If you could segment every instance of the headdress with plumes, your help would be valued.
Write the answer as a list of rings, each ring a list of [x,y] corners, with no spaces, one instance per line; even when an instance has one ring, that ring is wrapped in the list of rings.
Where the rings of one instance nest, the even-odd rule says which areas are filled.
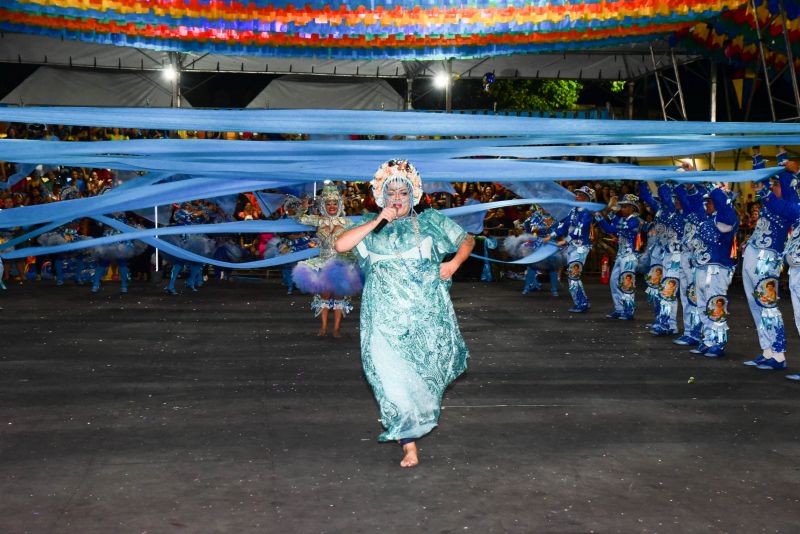
[[[296,213],[300,212],[302,205],[302,201],[297,197],[293,195],[286,195],[282,206],[283,208],[284,216],[287,216],[290,210],[292,210]]]
[[[371,183],[376,204],[381,208],[385,207],[386,201],[385,193],[387,185],[392,182],[400,182],[406,185],[413,196],[413,201],[412,206],[418,204],[421,199],[423,194],[422,181],[414,166],[406,160],[391,160],[382,164],[375,174]]]
[[[328,202],[336,202],[338,206],[336,217],[340,217],[345,215],[344,204],[343,198],[339,190],[335,185],[327,184],[322,189],[316,200],[316,206],[319,214],[323,216],[330,216],[327,211],[326,206]]]

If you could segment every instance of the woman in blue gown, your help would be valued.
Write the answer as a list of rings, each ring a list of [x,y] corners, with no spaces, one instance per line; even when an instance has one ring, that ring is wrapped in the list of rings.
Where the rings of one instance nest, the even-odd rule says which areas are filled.
[[[422,183],[414,167],[405,160],[392,160],[382,165],[371,182],[376,202],[383,209],[378,216],[365,216],[362,224],[341,234],[334,245],[339,253],[355,249],[366,278],[362,295],[360,325],[363,369],[378,403],[385,432],[378,437],[382,441],[400,441],[404,455],[400,466],[413,467],[419,463],[416,441],[437,426],[442,396],[448,385],[466,370],[468,351],[460,332],[449,294],[452,275],[469,256],[475,240],[452,220],[430,208],[417,216],[412,208],[422,198]],[[387,221],[384,229],[375,231],[382,221]],[[454,253],[454,258],[443,262],[446,255]]]

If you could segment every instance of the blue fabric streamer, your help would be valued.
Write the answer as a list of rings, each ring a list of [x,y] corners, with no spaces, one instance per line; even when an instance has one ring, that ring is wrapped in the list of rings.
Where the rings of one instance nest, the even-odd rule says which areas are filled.
[[[217,131],[299,131],[318,135],[367,134],[390,135],[453,135],[514,136],[506,139],[491,138],[447,140],[371,141],[243,142],[207,140],[148,140],[72,143],[53,141],[0,140],[0,159],[26,164],[53,164],[109,168],[148,172],[101,196],[0,211],[0,228],[45,224],[49,230],[75,218],[132,210],[147,210],[157,206],[274,188],[298,187],[304,191],[313,188],[313,182],[325,179],[367,181],[381,162],[401,154],[413,161],[427,183],[459,181],[497,181],[529,198],[442,210],[449,216],[482,215],[487,209],[529,203],[554,206],[557,219],[564,206],[580,205],[553,181],[578,177],[582,180],[617,180],[622,179],[687,182],[736,182],[755,181],[780,172],[781,167],[739,172],[675,172],[675,168],[525,159],[496,159],[541,157],[572,154],[677,154],[769,143],[800,144],[800,125],[789,123],[717,123],[572,120],[402,112],[291,110],[231,110],[51,108],[35,107],[27,108],[0,108],[0,121]],[[167,249],[155,236],[173,233],[227,233],[275,231],[275,221],[251,221],[266,226],[236,227],[215,224],[213,230],[201,226],[160,228],[141,235]],[[48,253],[40,246],[11,252],[15,257]],[[571,142],[603,142],[607,145],[570,147],[556,144]],[[46,231],[40,228],[14,241],[18,243]],[[132,238],[126,233],[108,238],[112,242]],[[602,209],[602,204],[587,205],[591,209]],[[55,247],[55,253],[73,249]],[[60,246],[78,248],[77,242]],[[738,137],[717,137],[735,133]],[[537,143],[557,146],[529,146]]]
[[[181,226],[171,226],[142,230],[101,215],[92,218],[122,232],[118,234],[45,247],[29,247],[18,249],[0,254],[3,259],[10,259],[49,254],[57,254],[122,241],[137,239],[152,245],[174,256],[191,261],[198,261],[231,268],[250,268],[279,265],[298,261],[287,254],[265,264],[257,262],[235,263],[216,261],[184,250],[163,240],[156,240],[157,236],[201,233],[206,234],[265,233],[279,233],[312,231],[312,227],[300,224],[291,219],[272,220],[268,221],[261,220]],[[542,204],[555,204],[563,202],[573,205],[580,205],[590,209],[603,209],[602,204],[546,199],[517,199],[441,210],[443,214],[450,216],[467,215],[484,212],[489,209],[514,205],[535,203]],[[9,247],[20,243],[65,224],[70,219],[60,219],[12,240],[7,243]],[[362,217],[350,217],[355,224],[359,224]],[[6,213],[14,210],[5,210]]]
[[[214,198],[221,195],[244,192],[273,187],[276,183],[256,180],[226,180],[203,178],[199,178],[145,187],[139,187],[121,191],[113,190],[100,196],[8,209],[0,211],[0,228],[23,226],[51,221],[55,219],[65,219],[69,220],[80,217],[125,211],[198,199]]]
[[[104,216],[96,216],[95,219],[121,232],[114,235],[68,243],[62,245],[19,249],[2,254],[3,259],[15,259],[35,255],[57,254],[122,241],[135,239],[140,240],[178,258],[190,261],[210,264],[228,268],[262,268],[290,263],[314,257],[319,253],[317,247],[268,259],[241,263],[226,262],[202,256],[185,250],[162,240],[155,239],[154,236],[163,235],[179,235],[187,233],[229,233],[243,230],[231,230],[229,225],[241,225],[259,222],[255,221],[248,221],[240,223],[225,223],[212,225],[175,226],[156,229],[141,230]],[[288,223],[291,229],[283,231],[296,231],[298,227],[306,230],[310,228],[294,223]],[[268,221],[272,223],[279,223],[284,221]],[[197,232],[187,232],[191,229]]]
[[[77,158],[102,160],[104,156],[148,157],[203,162],[236,161],[250,163],[285,163],[287,158],[295,160],[304,156],[312,161],[331,156],[337,157],[370,154],[376,159],[391,159],[401,153],[409,160],[419,154],[438,154],[444,157],[472,157],[476,156],[536,158],[570,156],[627,156],[644,157],[679,156],[734,149],[757,145],[800,145],[800,136],[783,135],[765,136],[645,136],[600,136],[592,134],[587,136],[575,135],[565,139],[561,136],[544,136],[497,139],[348,141],[339,140],[294,142],[176,139],[81,142],[55,142],[10,139],[0,140],[0,160],[40,164],[44,157],[58,163],[71,164]],[[601,143],[605,144],[563,145],[565,141],[576,143]],[[544,144],[550,146],[529,146],[535,144]]]
[[[27,164],[23,165],[20,165],[17,172],[9,177],[6,182],[0,182],[0,189],[9,189],[18,183],[26,178],[30,173],[34,171],[37,165],[35,164]]]
[[[370,178],[383,160],[370,155],[317,158],[287,158],[283,162],[251,163],[243,167],[240,161],[203,162],[108,155],[99,159],[72,158],[69,162],[58,161],[63,164],[108,168],[169,172],[187,172],[196,178],[213,177],[229,180],[246,180],[283,181],[283,184],[264,184],[240,191],[254,190],[284,186],[290,183],[319,181],[321,177],[332,180],[361,181]],[[418,154],[412,160],[426,181],[504,181],[524,182],[561,180],[579,175],[583,180],[618,180],[623,179],[660,181],[675,179],[675,169],[616,164],[595,164],[546,160],[510,159],[453,159],[437,154]],[[777,172],[772,168],[757,171],[682,173],[683,181],[746,181],[757,180]],[[208,190],[207,198],[237,192],[224,190],[217,193]],[[58,163],[45,153],[37,155],[39,159],[48,158],[47,163]]]
[[[512,261],[505,261],[475,254],[471,254],[472,257],[485,261],[490,261],[498,263],[521,265],[529,265],[543,260],[551,256],[559,251],[559,247],[553,244],[545,243],[535,251],[526,257]]]
[[[500,184],[512,191],[518,196],[524,198],[557,198],[567,200],[574,200],[574,194],[565,188],[554,182],[503,182]],[[549,206],[548,211],[556,220],[560,220],[566,217],[569,213],[571,206],[564,204],[553,204]]]
[[[451,194],[455,194],[455,190],[451,183],[447,182],[436,182],[424,181],[423,184],[423,191],[426,193],[432,193],[443,192]]]
[[[458,207],[440,210],[441,213],[450,217],[468,215],[480,212],[486,212],[487,210],[519,205],[536,204],[544,206],[561,205],[565,205],[575,207],[583,207],[591,211],[598,211],[603,209],[607,206],[601,203],[581,202],[574,200],[574,197],[570,199],[558,199],[536,198],[535,197],[483,203],[471,204]]]
[[[282,205],[287,195],[273,193],[269,193],[257,191],[254,195],[258,202],[261,210],[267,217],[279,209]]]
[[[787,122],[765,123],[671,121],[564,119],[404,112],[332,110],[290,110],[226,109],[222,110],[171,108],[99,108],[75,107],[63,108],[33,106],[20,108],[10,107],[0,108],[0,121],[167,130],[244,131],[273,133],[300,132],[311,134],[463,136],[522,136],[538,138],[556,135],[573,135],[576,139],[586,133],[624,136],[641,135],[732,134],[800,134],[800,124]]]
[[[453,220],[459,224],[465,231],[474,234],[480,234],[483,230],[483,223],[487,212],[482,210],[473,214],[469,214],[457,216],[452,216]],[[469,198],[464,203],[465,206],[479,205],[481,203],[475,199]]]

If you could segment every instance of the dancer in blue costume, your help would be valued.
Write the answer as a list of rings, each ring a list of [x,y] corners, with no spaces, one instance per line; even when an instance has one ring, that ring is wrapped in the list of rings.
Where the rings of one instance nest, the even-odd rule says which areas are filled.
[[[474,246],[474,239],[452,220],[429,208],[417,216],[413,209],[423,195],[421,180],[414,167],[406,160],[392,160],[382,165],[371,182],[376,203],[383,209],[377,217],[366,216],[363,224],[344,232],[335,243],[338,253],[355,249],[366,276],[361,303],[361,344],[363,368],[380,408],[381,421],[386,430],[378,439],[382,441],[399,440],[404,452],[401,467],[413,467],[419,463],[416,441],[437,426],[444,391],[467,367],[468,351],[460,332],[449,294],[452,276],[468,257]],[[380,232],[374,232],[383,220],[388,223]],[[444,261],[446,255],[456,253],[450,261]]]
[[[788,265],[789,286],[794,314],[795,324],[800,333],[800,201],[796,189],[796,178],[798,167],[797,162],[787,162],[786,170],[781,173],[781,194],[779,198],[775,193],[764,194],[762,200],[765,206],[788,220],[792,221],[792,230],[785,247],[784,254],[785,261]],[[757,364],[772,368],[763,355],[753,361]],[[800,374],[791,374],[786,377],[791,380],[800,381]],[[777,291],[774,296],[777,298]]]
[[[681,301],[683,308],[683,335],[673,341],[676,345],[687,346],[697,346],[702,336],[702,322],[697,301],[695,272],[697,268],[692,247],[692,241],[703,221],[708,217],[703,208],[703,197],[706,193],[705,187],[689,184],[682,184],[675,188],[675,192],[682,211],[684,225],[680,243],[681,267],[680,281]]]
[[[94,255],[97,259],[97,265],[95,270],[93,284],[91,290],[94,294],[99,291],[102,279],[106,274],[111,263],[116,262],[118,266],[121,293],[128,293],[129,272],[127,264],[128,260],[144,252],[147,247],[145,243],[135,240],[122,241],[94,247]],[[110,217],[125,224],[137,227],[131,224],[124,213],[113,213]],[[116,235],[121,232],[111,228],[104,231],[104,236]]]
[[[202,272],[203,264],[178,258],[168,254],[167,256],[173,264],[170,279],[165,290],[168,294],[177,295],[175,286],[178,276],[186,265],[189,270],[189,276],[186,281],[187,288],[195,292],[202,283]],[[191,252],[207,257],[211,256],[215,248],[215,242],[207,236],[200,234],[165,235],[164,240]],[[197,224],[204,224],[206,220],[205,214],[200,210],[196,209],[189,203],[184,203],[181,208],[174,213],[173,218],[176,226],[185,226]]]
[[[594,218],[606,233],[617,235],[619,244],[616,259],[611,274],[611,292],[614,310],[606,317],[623,320],[633,320],[635,309],[635,272],[638,261],[636,246],[636,239],[641,227],[641,221],[639,214],[638,198],[631,194],[626,194],[616,203],[616,196],[604,211],[617,209],[618,213],[609,220],[599,212]]]
[[[652,227],[648,232],[648,238],[646,254],[649,258],[648,268],[645,280],[647,298],[653,309],[654,315],[654,321],[648,326],[651,330],[659,325],[659,317],[661,310],[661,294],[666,268],[665,261],[669,261],[666,243],[667,238],[668,220],[674,210],[674,205],[670,210],[663,197],[665,189],[659,189],[659,198],[654,198],[647,183],[639,182],[639,197],[654,213]]]
[[[567,216],[544,241],[548,241],[552,238],[559,238],[558,245],[567,245],[566,255],[568,284],[569,291],[573,301],[573,307],[568,312],[573,313],[585,313],[591,306],[586,295],[581,279],[584,265],[591,248],[591,234],[592,214],[583,207],[573,207]],[[587,186],[583,186],[575,191],[575,200],[579,202],[595,202],[595,191]]]
[[[64,282],[64,267],[66,263],[74,271],[76,283],[80,285],[92,278],[91,272],[86,272],[91,263],[91,256],[87,255],[92,249],[82,249],[72,252],[52,255],[56,277],[56,284],[61,287]],[[84,236],[79,233],[78,220],[41,235],[36,239],[41,246],[55,246],[81,240],[92,239],[88,236]]]
[[[728,339],[727,311],[727,293],[736,263],[731,254],[735,237],[739,224],[738,217],[733,207],[731,194],[720,188],[713,188],[705,196],[705,207],[696,207],[700,223],[690,243],[693,254],[693,262],[697,267],[695,273],[696,297],[702,323],[702,339],[698,345],[689,352],[715,358],[724,356],[724,349]]]
[[[549,240],[549,236],[544,238],[539,236],[548,234],[553,225],[553,219],[548,213],[535,211],[533,216],[524,222],[525,230],[531,230],[531,233],[524,233],[517,236],[508,236],[503,243],[503,249],[511,258],[525,258],[540,248]],[[550,282],[550,291],[552,296],[558,297],[558,276],[560,271],[566,264],[566,255],[563,247],[553,254],[542,260],[528,266],[523,294],[527,294],[532,291],[537,291],[541,289],[541,285],[535,277],[541,271],[548,273]],[[529,222],[538,217],[541,222],[535,225]]]
[[[337,253],[334,248],[335,241],[340,235],[353,225],[352,221],[344,216],[344,200],[335,185],[325,185],[316,201],[316,214],[301,214],[297,218],[300,223],[318,228],[316,233],[319,244],[319,256],[299,262],[293,270],[292,275],[293,282],[302,292],[314,294],[311,306],[316,316],[320,316],[321,325],[317,335],[321,337],[327,336],[329,312],[333,310],[334,317],[333,338],[341,338],[340,328],[342,319],[353,309],[350,297],[361,292],[363,285],[362,275],[355,258],[351,253]],[[308,208],[307,200],[303,211]]]
[[[661,233],[656,237],[661,248],[662,276],[656,292],[654,301],[657,308],[656,320],[650,329],[655,336],[670,336],[678,333],[677,313],[678,305],[681,301],[681,282],[682,276],[681,253],[681,244],[685,223],[682,207],[679,199],[674,196],[673,186],[665,183],[658,186],[659,223],[658,227]],[[648,189],[646,189],[646,197],[650,199],[647,203],[651,205],[655,203]]]
[[[752,360],[744,361],[745,365],[767,370],[782,370],[787,368],[785,355],[786,343],[784,324],[778,304],[779,277],[783,267],[784,249],[792,221],[773,209],[773,204],[762,202],[754,232],[745,244],[742,265],[742,280],[749,307],[755,324],[762,353]],[[781,196],[782,182],[765,178],[753,184],[758,199],[763,200],[772,194],[770,189],[775,187],[777,196]],[[753,156],[753,169],[765,168],[765,163],[759,152]],[[787,200],[794,200],[791,189],[787,182],[786,186]],[[789,173],[784,173],[785,179],[791,180]]]
[[[543,241],[540,236],[544,235],[549,230],[550,226],[545,222],[545,214],[534,205],[532,215],[523,222],[523,226],[526,233],[515,237],[511,236],[505,240],[503,244],[504,250],[513,257],[517,258],[525,256],[531,253],[543,243]],[[541,290],[541,284],[537,279],[539,268],[530,264],[526,270],[524,285],[522,293],[524,295]],[[526,242],[529,249],[527,253],[523,253],[519,247]],[[557,293],[557,285],[553,286]]]

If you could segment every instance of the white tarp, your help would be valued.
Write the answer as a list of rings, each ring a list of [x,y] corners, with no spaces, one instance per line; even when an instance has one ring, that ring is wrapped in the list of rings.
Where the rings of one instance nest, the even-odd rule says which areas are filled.
[[[654,69],[672,68],[672,64],[658,59],[670,51],[663,39],[658,41],[607,48],[596,48],[553,54],[528,54],[452,60],[452,71],[462,78],[481,79],[486,72],[493,72],[497,79],[509,78],[585,79],[633,80],[652,73]],[[242,72],[272,74],[307,74],[361,77],[400,77],[428,78],[446,70],[445,61],[355,60],[338,60],[323,58],[288,57],[282,58],[185,53],[181,55],[182,71],[187,72]],[[169,52],[92,43],[32,35],[0,32],[0,62],[143,71],[161,69],[171,63]],[[677,49],[671,51],[679,64],[690,62],[701,56]],[[649,45],[655,48],[656,66],[652,60]]]
[[[170,85],[159,72],[107,71],[95,71],[76,69],[48,67],[40,67],[1,100],[1,104],[30,106],[41,105],[72,106],[156,107],[172,107],[172,98]],[[184,99],[181,103],[181,107],[190,107]]]
[[[405,107],[403,97],[396,92],[387,81],[380,79],[289,75],[275,79],[257,96],[246,106],[250,108],[273,109],[336,109],[359,110],[401,110]]]

